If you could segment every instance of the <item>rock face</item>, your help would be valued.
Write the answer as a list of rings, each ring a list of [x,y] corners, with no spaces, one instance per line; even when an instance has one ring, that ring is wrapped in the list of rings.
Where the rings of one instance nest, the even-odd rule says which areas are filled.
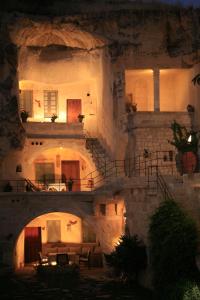
[[[20,68],[26,68],[26,54],[23,61],[23,50],[25,54],[27,48],[32,49],[33,56],[38,50],[41,60],[51,56],[55,60],[57,56],[56,52],[59,48],[58,54],[69,59],[81,53],[93,53],[93,60],[96,50],[96,55],[100,55],[105,63],[111,62],[114,72],[111,76],[110,83],[113,87],[114,118],[117,119],[118,110],[124,90],[123,78],[124,68],[142,68],[156,66],[164,68],[171,67],[190,67],[199,61],[200,36],[199,11],[191,9],[166,9],[147,6],[139,8],[135,6],[131,9],[124,6],[122,11],[110,6],[108,10],[102,9],[98,12],[90,13],[80,13],[76,15],[70,15],[70,13],[63,17],[49,17],[29,16],[3,13],[0,35],[1,50],[0,54],[1,70],[0,93],[1,104],[0,151],[1,158],[11,149],[18,149],[23,146],[24,136],[24,131],[20,123],[18,112],[18,62],[20,57]],[[20,56],[17,54],[20,47]]]
[[[18,107],[18,87],[17,76],[18,56],[17,46],[12,43],[9,39],[9,35],[1,23],[0,46],[1,50],[0,55],[1,69],[0,92],[0,112],[1,110],[0,119],[0,158],[5,156],[9,150],[14,149],[22,149],[23,145],[25,133],[23,129],[19,118]]]

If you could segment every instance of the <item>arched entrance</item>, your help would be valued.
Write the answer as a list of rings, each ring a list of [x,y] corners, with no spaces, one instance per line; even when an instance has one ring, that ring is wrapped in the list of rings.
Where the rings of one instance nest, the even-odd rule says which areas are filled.
[[[85,234],[88,234],[88,225],[87,227],[87,231],[86,233],[85,221],[76,215],[64,212],[52,212],[45,214],[41,215],[30,221],[22,230],[17,240],[15,250],[15,269],[21,268],[28,264],[34,264],[38,262],[40,253],[44,256],[54,256],[59,253],[79,253],[82,245],[85,241]],[[95,245],[96,241],[96,236],[94,232],[90,229],[89,236],[94,238],[89,242]]]

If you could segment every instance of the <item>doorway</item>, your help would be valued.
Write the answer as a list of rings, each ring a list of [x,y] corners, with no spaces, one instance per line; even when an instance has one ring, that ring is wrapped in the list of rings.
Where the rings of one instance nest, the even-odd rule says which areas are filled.
[[[62,181],[65,182],[67,182],[71,177],[73,180],[72,192],[73,191],[80,191],[80,165],[79,161],[71,160],[69,161],[62,161],[61,163]]]
[[[67,99],[67,122],[70,123],[77,123],[78,121],[78,115],[81,114],[82,109],[81,108],[81,99]]]
[[[41,227],[25,227],[24,234],[25,234],[24,247],[24,260],[25,264],[30,263],[31,263],[38,260],[38,254],[41,250]]]

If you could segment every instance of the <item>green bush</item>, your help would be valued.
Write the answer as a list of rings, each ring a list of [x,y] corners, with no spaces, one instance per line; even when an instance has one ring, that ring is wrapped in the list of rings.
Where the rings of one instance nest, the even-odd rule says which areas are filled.
[[[106,255],[106,260],[109,266],[110,265],[114,270],[116,275],[121,277],[122,279],[126,281],[133,280],[138,281],[138,275],[141,270],[146,268],[147,262],[146,248],[142,241],[135,235],[136,236],[131,236],[123,235],[120,239],[119,243],[115,248],[115,249],[110,255]]]
[[[163,293],[162,300],[200,300],[200,291],[198,285],[194,282],[192,282],[188,280],[181,280],[179,281],[173,285],[169,286],[170,287],[165,288],[165,292]]]
[[[153,282],[154,286],[157,291],[163,293],[163,289],[167,286],[173,285],[180,280],[186,278],[193,279],[197,273],[197,269],[195,261],[195,257],[197,253],[197,242],[198,236],[196,227],[194,221],[184,213],[180,207],[175,202],[170,200],[171,201],[165,201],[157,210],[151,219],[149,234],[150,238],[150,258],[153,271]]]

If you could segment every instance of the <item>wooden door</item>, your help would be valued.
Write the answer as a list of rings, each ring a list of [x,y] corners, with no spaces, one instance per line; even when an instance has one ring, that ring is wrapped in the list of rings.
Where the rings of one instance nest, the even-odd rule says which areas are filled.
[[[26,263],[30,263],[38,260],[38,254],[40,250],[41,252],[41,227],[25,227],[24,233],[25,231],[24,246],[24,262]]]
[[[70,123],[75,123],[79,122],[78,119],[78,115],[81,114],[81,100],[79,99],[67,99],[67,122]]]
[[[61,164],[62,176],[63,182],[66,182],[67,190],[68,188],[67,182],[68,182],[70,178],[73,180],[72,191],[80,191],[80,168],[79,161],[62,161]]]

